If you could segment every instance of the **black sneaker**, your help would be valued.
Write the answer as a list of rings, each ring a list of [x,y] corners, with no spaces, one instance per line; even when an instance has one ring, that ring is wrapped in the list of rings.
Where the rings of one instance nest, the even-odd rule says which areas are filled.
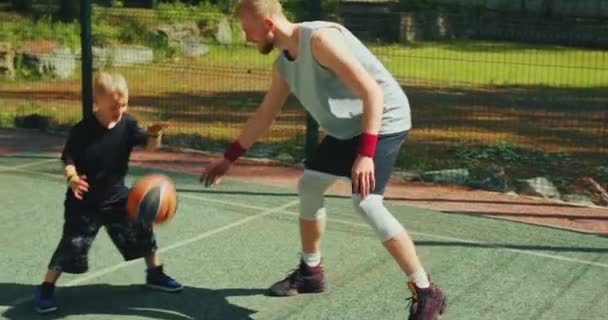
[[[418,288],[412,281],[408,281],[408,286],[411,292],[412,292],[411,303],[409,310],[410,314],[408,320],[438,320],[445,312],[447,308],[447,299],[445,295],[435,284],[431,283],[429,287],[425,288]]]
[[[323,270],[322,263],[314,267],[310,267],[302,261],[300,261],[299,267],[296,269],[284,279],[272,285],[269,289],[268,294],[272,296],[278,296],[282,297],[287,296],[294,296],[303,293],[319,293],[325,291],[324,271]]]
[[[146,286],[149,288],[169,292],[178,292],[182,290],[183,286],[178,282],[174,279],[166,275],[163,271],[163,265],[146,270],[147,274],[146,279]]]
[[[35,294],[35,310],[40,314],[46,314],[54,312],[58,309],[56,304],[53,298],[54,288],[54,284],[44,283],[36,287]]]

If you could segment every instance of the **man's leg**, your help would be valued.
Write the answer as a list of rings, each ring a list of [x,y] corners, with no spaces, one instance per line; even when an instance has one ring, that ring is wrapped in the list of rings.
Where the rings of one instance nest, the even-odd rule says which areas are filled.
[[[413,242],[400,222],[388,211],[383,202],[383,194],[392,172],[394,163],[399,152],[400,147],[405,138],[406,134],[402,133],[383,136],[379,137],[374,162],[376,187],[364,200],[357,194],[353,194],[353,202],[356,209],[375,230],[385,247],[393,257],[404,273],[409,278],[408,285],[413,295],[413,301],[410,311],[410,319],[423,320],[433,320],[445,311],[446,301],[445,296],[438,287],[430,283],[427,275],[417,255]]]
[[[410,277],[419,287],[428,287],[429,283],[416,252],[413,242],[401,224],[388,210],[383,203],[383,196],[378,194],[371,194],[362,200],[357,193],[353,197],[353,201],[356,209],[373,228],[377,233],[385,247],[394,258],[404,273]]]
[[[429,283],[428,277],[417,256],[413,241],[402,226],[386,208],[383,204],[382,196],[377,194],[370,194],[362,201],[358,195],[354,195],[353,199],[358,212],[364,217],[377,233],[386,248],[394,258],[404,273],[409,278],[408,285],[413,295],[413,300],[410,310],[410,319],[423,320],[433,320],[445,312],[447,304],[445,295],[436,285]]]
[[[324,194],[329,187],[333,184],[336,178],[331,175],[315,171],[306,170],[298,182],[298,193],[300,201],[300,206],[299,210],[300,214],[299,220],[300,236],[302,249],[301,254],[302,258],[299,266],[293,274],[271,286],[269,294],[275,296],[291,296],[303,293],[322,292],[325,288],[323,271],[321,261],[320,242],[325,229],[326,221],[326,215],[324,199]]]
[[[321,259],[320,250],[320,242],[326,226],[326,218],[322,217],[317,220],[306,220],[300,217],[299,222],[300,235],[302,250],[302,260],[310,266],[315,266],[319,264]]]
[[[390,239],[383,242],[383,244],[398,264],[403,272],[408,275],[421,287],[428,287],[428,280],[416,252],[414,244],[408,233],[404,230]],[[416,277],[417,272],[421,272],[420,277]]]
[[[299,221],[301,243],[303,256],[312,255],[318,255],[320,259],[320,242],[326,226],[326,213],[324,195],[328,188],[336,181],[336,177],[331,175],[315,171],[305,170],[298,183],[299,207],[300,214]],[[307,264],[314,266],[321,261],[311,261]]]

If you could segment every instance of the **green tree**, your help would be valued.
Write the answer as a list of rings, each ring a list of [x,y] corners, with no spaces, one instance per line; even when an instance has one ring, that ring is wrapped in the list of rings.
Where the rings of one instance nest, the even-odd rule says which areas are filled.
[[[62,21],[67,22],[71,22],[78,19],[80,10],[80,1],[68,0],[60,0],[58,9],[57,13],[57,17]],[[91,1],[87,0],[85,1]]]
[[[158,1],[156,0],[147,0],[143,1],[143,7],[146,8],[156,8],[158,3]]]
[[[13,9],[19,12],[23,13],[27,13],[31,11],[32,10],[33,2],[32,0],[12,0],[12,3]]]
[[[553,0],[544,0],[541,2],[541,6],[543,11],[544,16],[549,17],[553,16],[554,2]]]

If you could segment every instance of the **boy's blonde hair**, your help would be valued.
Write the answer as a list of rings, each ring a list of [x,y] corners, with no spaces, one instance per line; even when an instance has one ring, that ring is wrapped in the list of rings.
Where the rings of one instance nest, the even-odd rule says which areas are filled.
[[[128,88],[126,80],[122,74],[119,73],[101,72],[95,77],[93,85],[94,96],[102,95],[107,94],[118,93],[124,96],[128,96]]]
[[[236,16],[240,16],[245,13],[250,14],[254,16],[259,18],[263,18],[269,16],[283,16],[283,11],[282,6],[278,0],[241,0],[238,4],[235,13]]]

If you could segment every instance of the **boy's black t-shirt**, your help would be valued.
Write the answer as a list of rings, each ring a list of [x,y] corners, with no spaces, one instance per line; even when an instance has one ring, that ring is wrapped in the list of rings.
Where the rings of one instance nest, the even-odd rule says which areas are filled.
[[[120,121],[111,129],[106,128],[101,125],[95,116],[84,119],[72,127],[61,157],[65,165],[74,164],[79,175],[85,175],[89,185],[89,191],[83,194],[83,201],[88,204],[97,205],[109,204],[122,200],[128,193],[128,189],[123,181],[127,173],[130,155],[134,146],[145,145],[147,138],[147,132],[139,127],[137,120],[125,112]],[[69,187],[65,199],[78,201]]]

